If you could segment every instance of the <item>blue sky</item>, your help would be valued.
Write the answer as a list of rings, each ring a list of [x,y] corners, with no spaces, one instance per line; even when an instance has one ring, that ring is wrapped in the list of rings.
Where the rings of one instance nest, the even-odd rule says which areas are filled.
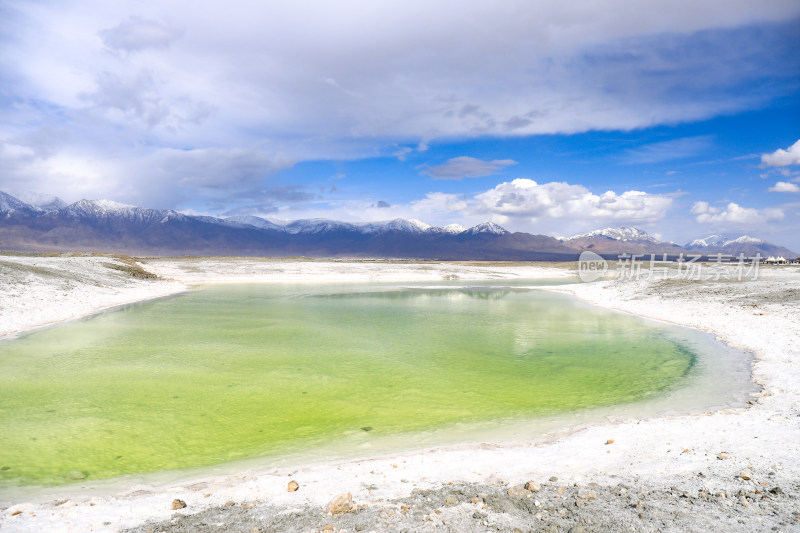
[[[131,204],[209,214],[253,214],[282,219],[325,217],[352,221],[415,217],[431,224],[496,222],[511,230],[565,236],[606,226],[633,225],[679,243],[712,233],[753,234],[800,251],[800,37],[800,5],[796,1],[542,2],[537,1],[459,2],[372,1],[235,3],[103,1],[17,2],[0,3],[0,191],[57,195],[67,200],[106,198]]]

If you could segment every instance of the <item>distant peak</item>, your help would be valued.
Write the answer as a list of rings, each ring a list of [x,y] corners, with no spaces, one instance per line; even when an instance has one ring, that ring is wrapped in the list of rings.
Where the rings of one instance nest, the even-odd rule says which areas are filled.
[[[505,229],[498,225],[492,222],[488,221],[477,225],[465,231],[471,234],[491,234],[502,235],[510,233]]]
[[[638,228],[627,226],[599,229],[582,234],[574,235],[565,240],[571,240],[581,238],[587,238],[601,236],[620,241],[645,241],[656,242],[656,239],[648,233]]]

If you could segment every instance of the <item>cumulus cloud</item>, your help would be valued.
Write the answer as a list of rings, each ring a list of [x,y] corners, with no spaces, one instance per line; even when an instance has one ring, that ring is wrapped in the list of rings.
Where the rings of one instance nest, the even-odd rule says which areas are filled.
[[[178,31],[159,21],[146,19],[132,15],[114,27],[98,32],[104,43],[109,49],[129,52],[138,51],[149,48],[167,48],[179,35]]]
[[[798,184],[794,183],[778,181],[776,184],[768,189],[768,192],[781,192],[796,193],[800,192],[800,187]]]
[[[498,173],[504,168],[508,166],[517,164],[517,162],[509,159],[486,161],[471,157],[465,156],[452,158],[443,164],[427,168],[420,173],[427,175],[437,179],[459,180],[463,178],[471,178],[488,176]]]
[[[426,193],[425,198],[411,202],[411,209],[416,213],[453,213],[465,211],[470,205],[467,199],[464,195],[451,194],[438,192]]]
[[[787,150],[779,149],[772,153],[768,154],[763,154],[761,157],[761,167],[784,167],[794,165],[800,165],[800,139],[791,146]]]
[[[478,210],[491,214],[535,220],[543,218],[560,219],[575,217],[605,221],[624,221],[628,223],[647,223],[662,219],[672,204],[673,199],[667,195],[651,194],[635,190],[625,191],[620,194],[613,191],[607,191],[601,194],[594,194],[582,185],[572,185],[565,182],[553,182],[540,184],[531,179],[516,179],[510,182],[501,183],[494,188],[476,196]]]
[[[760,225],[772,221],[782,220],[785,217],[783,211],[779,208],[771,208],[759,209],[743,207],[733,202],[728,203],[724,208],[712,206],[707,202],[703,201],[699,201],[694,203],[691,209],[691,213],[696,215],[695,220],[700,223],[740,225]]]

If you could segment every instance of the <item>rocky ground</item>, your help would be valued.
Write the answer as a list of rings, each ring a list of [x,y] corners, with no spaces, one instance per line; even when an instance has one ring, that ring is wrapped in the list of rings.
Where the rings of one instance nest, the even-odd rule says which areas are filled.
[[[541,483],[533,481],[514,487],[460,483],[446,484],[437,489],[426,490],[414,489],[408,497],[367,505],[360,505],[345,495],[333,504],[339,508],[312,506],[284,507],[261,501],[227,502],[225,506],[209,508],[194,514],[185,514],[188,509],[176,510],[172,518],[166,521],[145,523],[127,533],[232,532],[354,532],[363,531],[386,532],[561,532],[578,533],[601,532],[676,532],[699,531],[749,532],[758,531],[800,531],[800,485],[778,481],[780,471],[756,472],[748,470],[726,484],[708,483],[700,472],[680,486],[653,487],[641,481],[604,486],[593,483],[582,485],[561,483],[555,476]]]

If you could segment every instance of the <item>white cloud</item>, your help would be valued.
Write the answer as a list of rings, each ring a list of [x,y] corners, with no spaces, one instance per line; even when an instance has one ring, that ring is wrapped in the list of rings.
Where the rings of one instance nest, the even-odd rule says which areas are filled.
[[[131,16],[112,28],[100,31],[99,34],[108,48],[115,50],[120,50],[129,52],[142,50],[148,48],[166,48],[179,35],[178,31],[159,21],[149,20],[136,16]]]
[[[425,198],[411,202],[410,209],[419,215],[430,215],[438,213],[455,213],[467,210],[470,204],[464,196],[460,195],[436,192],[426,194]]]
[[[598,195],[591,192],[583,185],[571,185],[565,182],[554,182],[541,184],[529,179],[516,179],[510,182],[501,183],[494,188],[475,197],[479,202],[477,209],[486,213],[535,220],[543,218],[553,219],[580,218],[606,222],[621,221],[628,223],[646,223],[663,219],[673,200],[670,196],[652,194],[633,190],[620,193],[608,191]]]
[[[733,202],[728,203],[724,209],[718,207],[712,206],[707,202],[703,201],[699,201],[694,203],[691,209],[691,213],[696,215],[695,220],[700,223],[719,224],[727,224],[737,226],[750,225],[748,226],[761,225],[767,222],[781,220],[784,218],[784,212],[779,208],[769,208],[759,209],[743,207]]]
[[[416,146],[419,153],[435,141],[481,137],[626,130],[690,121],[744,109],[775,96],[768,90],[741,91],[741,87],[786,87],[780,83],[749,84],[754,80],[792,78],[797,64],[785,62],[786,22],[800,14],[800,3],[781,0],[714,0],[699,2],[663,0],[632,5],[625,0],[575,5],[534,0],[510,0],[499,3],[447,0],[410,4],[399,0],[362,0],[246,3],[233,8],[222,3],[65,0],[57,2],[4,2],[0,44],[0,80],[3,85],[0,118],[3,139],[23,137],[42,123],[71,133],[59,148],[61,156],[83,158],[100,167],[110,183],[94,182],[103,195],[129,173],[130,162],[154,161],[161,150],[261,151],[295,161],[372,157],[396,146]],[[26,174],[30,187],[47,193],[48,174],[39,172],[43,160],[32,158],[14,167],[15,175]],[[160,174],[160,180],[148,180],[151,196],[175,190],[174,178]],[[747,29],[762,23],[776,23],[758,39],[747,39]],[[616,203],[638,201],[630,194]],[[12,179],[3,175],[0,188]],[[747,42],[746,49],[731,43]]]
[[[776,184],[768,189],[768,192],[777,192],[800,193],[800,186],[795,183],[786,182],[778,181]]]
[[[697,136],[669,140],[645,145],[635,149],[627,150],[624,162],[628,164],[650,164],[676,160],[699,156],[713,148],[712,136]]]
[[[463,178],[469,178],[489,176],[497,173],[506,167],[517,164],[517,162],[509,159],[486,161],[471,157],[465,156],[453,158],[440,165],[430,167],[420,172],[422,174],[428,175],[436,179],[440,179],[459,180]]]
[[[761,157],[761,163],[762,167],[783,167],[793,165],[800,165],[800,139],[787,149],[788,150],[779,149],[770,154],[763,154]]]

